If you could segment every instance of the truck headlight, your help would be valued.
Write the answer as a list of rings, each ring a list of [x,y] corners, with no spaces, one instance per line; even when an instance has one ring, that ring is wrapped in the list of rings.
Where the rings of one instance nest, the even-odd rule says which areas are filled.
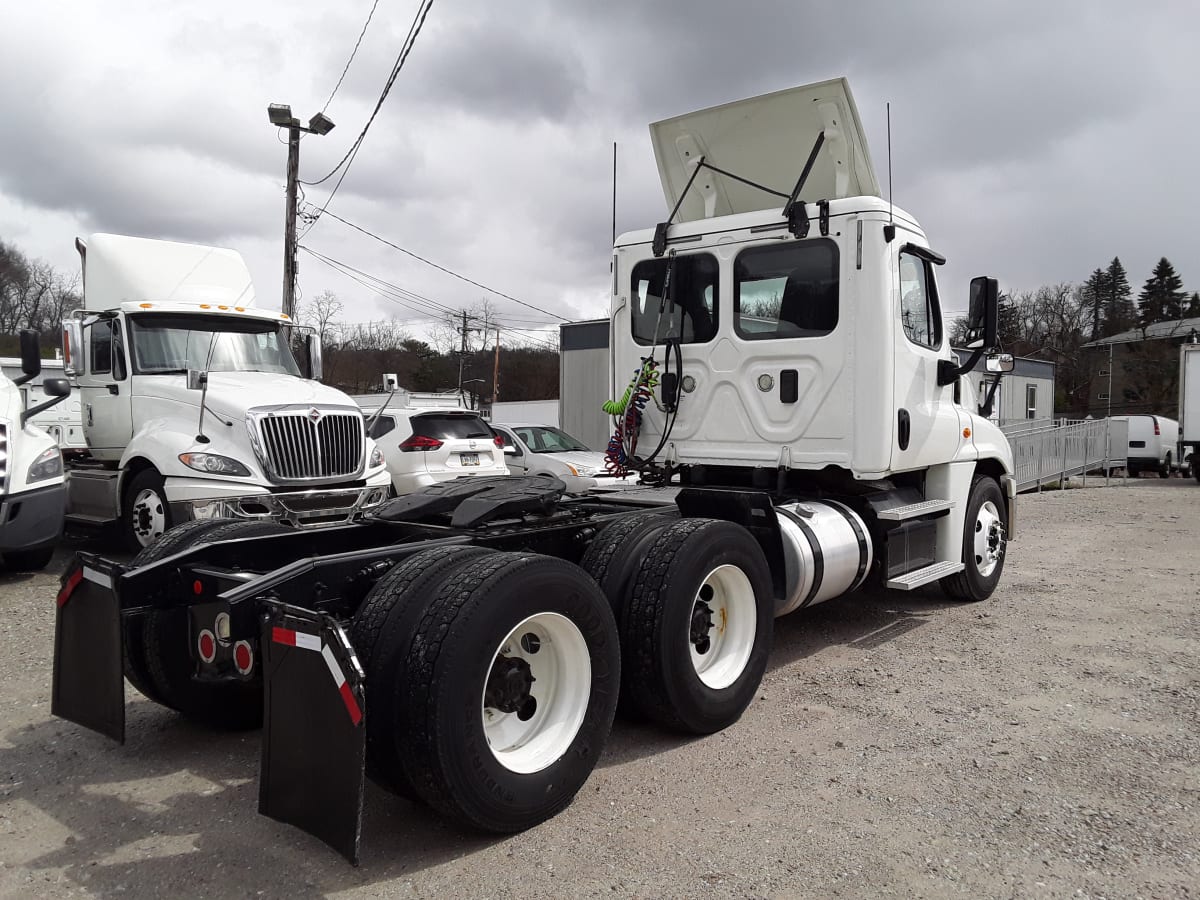
[[[39,455],[30,467],[27,474],[27,482],[31,483],[57,477],[63,475],[63,465],[61,452],[58,447],[52,447]]]
[[[247,467],[237,460],[220,455],[196,452],[181,453],[178,458],[185,465],[195,470],[208,474],[213,474],[244,477],[249,477],[251,474]]]
[[[384,465],[384,458],[382,452],[377,445],[373,449],[370,457],[369,468],[375,468]]]

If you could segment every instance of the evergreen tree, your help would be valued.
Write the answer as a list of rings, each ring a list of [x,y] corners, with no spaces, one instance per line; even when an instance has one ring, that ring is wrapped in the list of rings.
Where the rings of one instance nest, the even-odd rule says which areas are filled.
[[[1186,308],[1184,312],[1184,317],[1190,318],[1195,317],[1200,317],[1200,292],[1193,292],[1189,300]]]
[[[1105,273],[1104,287],[1105,291],[1104,305],[1105,313],[1103,332],[1105,337],[1133,328],[1137,323],[1137,314],[1126,272],[1118,257],[1114,257]]]
[[[1021,333],[1019,315],[1013,296],[1007,292],[1001,292],[998,297],[998,316],[997,327],[999,343],[1004,347],[1010,347],[1021,339]]]
[[[1182,280],[1168,260],[1164,256],[1156,265],[1151,276],[1146,282],[1138,299],[1140,315],[1140,322],[1143,327],[1157,322],[1172,321],[1182,318],[1184,300],[1187,295],[1183,288]]]
[[[1104,319],[1105,298],[1107,293],[1107,272],[1097,267],[1081,288],[1081,300],[1086,309],[1088,318],[1090,322],[1090,340],[1095,340],[1101,337],[1101,331]]]

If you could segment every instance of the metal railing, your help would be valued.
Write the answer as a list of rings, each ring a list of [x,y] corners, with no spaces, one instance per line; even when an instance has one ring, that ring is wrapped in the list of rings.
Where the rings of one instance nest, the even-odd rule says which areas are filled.
[[[1105,418],[1054,425],[1008,434],[1008,439],[1013,452],[1018,492],[1037,489],[1050,482],[1057,482],[1068,476],[1082,475],[1086,484],[1087,472],[1108,472],[1126,466],[1127,423]]]

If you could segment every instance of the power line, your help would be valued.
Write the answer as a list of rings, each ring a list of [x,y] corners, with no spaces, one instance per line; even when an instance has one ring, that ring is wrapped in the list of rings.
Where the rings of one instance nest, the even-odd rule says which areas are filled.
[[[552,317],[555,322],[562,322],[567,320],[563,317],[558,315],[483,284],[429,260],[357,225],[344,219],[333,213],[328,213],[329,216],[347,226],[352,228],[369,237],[442,272],[467,283],[535,311]]]
[[[367,18],[342,72],[334,88],[322,109],[322,114],[327,109],[340,87],[357,52],[378,4],[379,0],[374,0]]]
[[[407,290],[305,246],[298,247],[330,268],[389,301],[426,316],[436,312],[436,317],[417,320],[404,320],[414,322],[445,323],[450,317],[457,318],[465,316],[466,320],[484,324],[487,332],[498,330],[517,333],[520,339],[557,352],[559,348],[555,342],[547,337],[542,339],[536,338],[531,335],[546,335],[545,331],[508,325],[498,317],[490,320],[485,320],[477,316],[444,305]],[[425,306],[414,306],[413,303],[421,303]]]
[[[303,183],[312,186],[319,185],[333,176],[357,152],[403,66],[434,0],[422,0],[422,5],[418,10],[405,41],[370,117],[362,130],[341,161],[327,174],[316,181]]]

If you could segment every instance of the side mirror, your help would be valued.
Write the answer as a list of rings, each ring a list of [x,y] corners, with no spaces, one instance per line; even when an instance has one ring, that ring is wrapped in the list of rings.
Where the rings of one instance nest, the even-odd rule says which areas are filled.
[[[507,456],[516,456],[516,448],[510,445],[503,446],[503,454]]]
[[[64,362],[64,373],[69,376],[77,376],[83,374],[84,363],[83,352],[82,323],[76,319],[62,322],[62,339]]]
[[[1015,364],[1014,357],[1010,354],[1005,353],[1001,354],[992,354],[988,356],[985,363],[986,371],[990,373],[999,374],[1006,374],[1013,370]]]
[[[982,337],[982,346],[986,349],[995,348],[998,343],[998,283],[996,279],[985,276],[981,276],[971,279],[968,312],[968,329],[973,340]]]
[[[187,370],[187,389],[192,390],[203,390],[206,385],[208,372],[202,370],[192,369]]]
[[[28,382],[41,373],[41,359],[38,332],[26,329],[21,331],[19,336],[21,365],[23,376],[13,380],[15,384],[20,385]]]
[[[44,394],[49,397],[59,398],[68,396],[71,391],[71,385],[68,379],[64,378],[48,378],[43,381],[42,388]]]
[[[318,381],[322,380],[323,370],[322,349],[320,335],[313,333],[305,335],[305,340],[309,365],[308,377],[312,380]]]

